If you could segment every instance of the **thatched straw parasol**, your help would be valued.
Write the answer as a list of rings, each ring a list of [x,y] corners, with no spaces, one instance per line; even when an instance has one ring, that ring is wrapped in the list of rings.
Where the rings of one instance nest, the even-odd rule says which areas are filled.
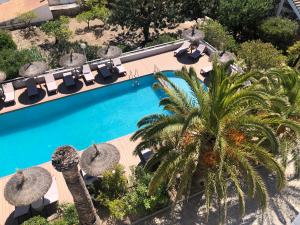
[[[194,44],[198,44],[201,40],[203,40],[205,36],[204,32],[199,30],[195,28],[195,26],[192,27],[192,28],[185,30],[182,32],[182,37],[187,40],[188,40],[192,43]]]
[[[72,51],[68,54],[66,54],[61,57],[59,61],[60,66],[67,68],[79,67],[85,64],[87,60],[85,55],[78,53],[73,53],[73,51]]]
[[[233,62],[236,58],[234,54],[230,52],[226,51],[226,53],[225,51],[219,59],[219,62],[222,64],[227,64]]]
[[[18,171],[15,175],[13,175],[7,183],[4,190],[4,196],[7,201],[14,206],[18,206],[29,205],[34,202],[38,200],[46,194],[50,187],[52,182],[52,178],[50,174],[46,169],[39,167],[32,167],[27,169]]]
[[[4,71],[0,71],[0,82],[1,82],[5,81],[7,77],[5,72]]]
[[[97,55],[102,58],[106,59],[110,59],[118,57],[122,54],[122,49],[118,48],[120,47],[114,46],[108,45],[108,46],[100,48],[97,52]]]
[[[80,161],[80,166],[88,175],[93,176],[99,176],[103,174],[106,170],[111,169],[119,162],[120,158],[120,154],[117,148],[113,145],[107,143],[104,143],[100,144],[94,145],[85,150],[82,154]]]
[[[47,63],[40,61],[36,61],[34,62],[28,63],[22,66],[19,70],[19,75],[24,77],[28,77],[28,78],[37,76],[38,75],[43,74],[48,68],[48,67]]]

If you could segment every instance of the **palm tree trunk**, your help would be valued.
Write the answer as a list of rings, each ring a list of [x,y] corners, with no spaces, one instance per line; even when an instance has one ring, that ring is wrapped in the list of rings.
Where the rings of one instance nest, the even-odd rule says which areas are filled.
[[[75,206],[77,210],[80,222],[81,225],[100,225],[101,223],[100,219],[96,212],[95,208],[94,208],[92,200],[83,180],[83,179],[78,170],[77,166],[76,166],[67,171],[64,171],[63,174],[64,178],[69,189],[72,195],[74,200]]]

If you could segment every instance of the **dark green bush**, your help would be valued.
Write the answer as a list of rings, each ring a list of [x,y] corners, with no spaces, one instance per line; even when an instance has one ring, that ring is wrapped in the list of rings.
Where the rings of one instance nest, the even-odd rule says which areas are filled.
[[[4,49],[17,49],[17,47],[11,36],[8,32],[0,30],[0,51]]]
[[[149,42],[144,46],[147,47],[148,47],[157,45],[173,41],[177,40],[177,36],[173,34],[164,34],[160,35],[153,40]]]
[[[217,21],[212,20],[208,20],[199,27],[204,31],[205,35],[205,40],[213,46],[222,51],[228,50],[233,52],[237,52],[238,47],[236,42],[233,36],[229,34],[223,26]]]
[[[0,52],[0,70],[5,72],[7,74],[7,78],[10,79],[17,77],[18,77],[18,72],[21,66],[32,61],[42,61],[43,57],[39,50],[36,48],[33,48],[29,49],[16,50],[12,49],[5,49],[1,51]]]
[[[300,68],[300,59],[297,63],[296,61],[299,59],[300,55],[300,41],[297,41],[297,42],[293,44],[293,45],[288,48],[287,52],[288,58],[288,62],[290,66],[293,66],[298,69]]]
[[[265,20],[264,20],[260,27],[260,37],[262,40],[266,42],[270,42],[277,47],[284,50],[292,43],[296,35],[298,29],[298,25],[297,22],[291,20],[286,18],[276,17],[271,17]]]
[[[49,225],[49,224],[46,219],[40,216],[36,216],[34,217],[33,217],[26,221],[21,224],[23,225]]]

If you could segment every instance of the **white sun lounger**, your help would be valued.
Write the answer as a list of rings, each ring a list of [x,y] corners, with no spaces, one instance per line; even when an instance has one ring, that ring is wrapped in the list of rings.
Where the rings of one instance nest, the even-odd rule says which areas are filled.
[[[44,206],[54,203],[58,202],[59,198],[57,184],[55,177],[52,178],[52,183],[47,193],[45,194],[44,199]]]
[[[13,214],[14,219],[18,219],[17,218],[25,215],[29,213],[30,207],[30,205],[25,205],[27,206],[21,206],[15,207],[14,216]]]
[[[75,85],[75,81],[73,76],[72,73],[73,72],[65,72],[67,73],[63,73],[63,80],[66,86],[68,87],[73,86]]]
[[[206,48],[207,47],[203,44],[200,44],[196,50],[192,53],[189,55],[195,60],[199,58],[199,57],[203,55]]]
[[[90,67],[89,64],[87,64],[83,65],[83,67],[82,72],[84,77],[87,83],[88,82],[93,82],[95,80],[94,75],[93,75]]]
[[[117,70],[119,74],[125,74],[126,72],[126,71],[123,65],[122,64],[121,60],[119,59],[121,58],[116,58],[112,60],[114,68],[116,68],[116,70]]]
[[[291,225],[300,225],[300,213],[299,213],[294,220]]]
[[[47,89],[48,89],[48,92],[56,92],[57,90],[57,84],[55,80],[54,75],[52,73],[48,73],[50,74],[47,74],[44,76]]]
[[[33,78],[29,78],[24,82],[26,83],[27,93],[29,97],[32,97],[38,95],[39,93],[37,86],[36,80]]]
[[[14,102],[15,100],[15,93],[14,88],[12,83],[10,82],[11,83],[6,83],[2,85],[3,92],[4,98],[4,102],[7,103]]]
[[[188,48],[190,47],[190,43],[187,41],[185,41],[178,49],[174,51],[174,56],[178,56],[182,54],[187,52]]]
[[[100,73],[103,77],[104,78],[106,78],[112,76],[112,74],[108,68],[107,65],[103,64],[101,64],[97,66]]]

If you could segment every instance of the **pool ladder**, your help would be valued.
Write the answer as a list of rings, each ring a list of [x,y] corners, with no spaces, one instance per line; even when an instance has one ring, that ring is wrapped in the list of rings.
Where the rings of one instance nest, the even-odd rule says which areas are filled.
[[[135,69],[135,73],[133,74],[131,70],[130,71],[129,78],[128,79],[133,81],[132,84],[133,87],[141,85],[140,84],[138,79],[137,79],[139,76],[138,71],[139,70]]]

